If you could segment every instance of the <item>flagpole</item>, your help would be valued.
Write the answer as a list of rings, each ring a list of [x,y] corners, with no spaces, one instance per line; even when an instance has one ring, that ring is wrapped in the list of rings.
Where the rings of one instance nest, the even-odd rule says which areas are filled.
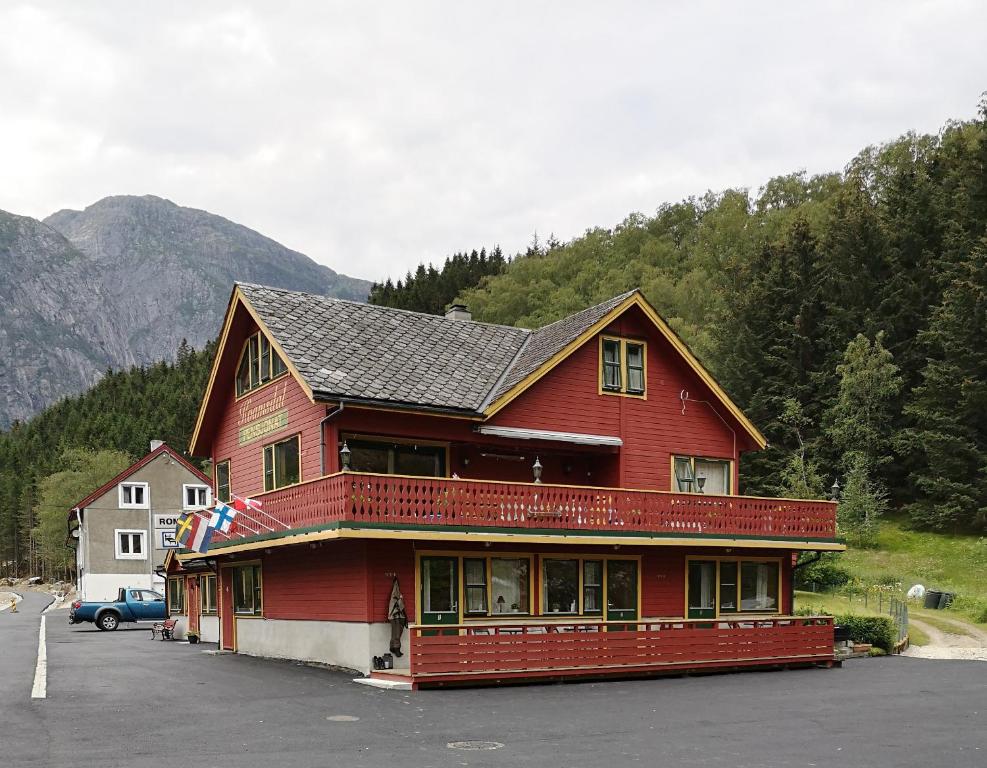
[[[201,509],[189,510],[190,511],[198,516],[208,525],[211,521],[212,514],[205,508]],[[261,532],[245,524],[241,524],[246,530],[255,535],[257,535]],[[230,534],[219,531],[217,531],[229,540],[233,538]]]
[[[267,513],[263,510],[259,504],[254,503],[252,499],[241,497],[234,494],[233,497],[243,502],[245,506],[249,508],[253,511],[261,514],[279,525],[283,526],[287,530],[291,530],[291,527],[282,521]]]

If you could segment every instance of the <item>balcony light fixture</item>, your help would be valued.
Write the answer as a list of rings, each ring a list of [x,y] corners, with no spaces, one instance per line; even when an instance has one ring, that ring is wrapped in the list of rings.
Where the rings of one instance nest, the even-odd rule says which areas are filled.
[[[350,463],[351,451],[348,447],[347,442],[344,440],[343,446],[340,450],[340,455],[342,471],[348,471],[350,468]]]
[[[541,483],[543,468],[542,464],[540,462],[539,457],[536,456],[535,462],[532,466],[532,469],[535,483]]]
[[[831,488],[831,501],[839,501],[842,491],[841,487],[838,482],[838,477],[836,477]]]

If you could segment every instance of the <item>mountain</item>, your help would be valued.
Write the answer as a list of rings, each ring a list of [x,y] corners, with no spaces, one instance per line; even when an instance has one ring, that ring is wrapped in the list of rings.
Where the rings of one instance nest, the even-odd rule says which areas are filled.
[[[154,196],[117,196],[105,198],[81,211],[62,210],[41,221],[0,211],[0,358],[11,361],[0,381],[0,429],[29,417],[58,398],[90,387],[105,370],[173,358],[182,339],[199,348],[217,335],[233,281],[240,280],[365,301],[371,283],[342,275],[248,228],[208,212],[184,207]]]

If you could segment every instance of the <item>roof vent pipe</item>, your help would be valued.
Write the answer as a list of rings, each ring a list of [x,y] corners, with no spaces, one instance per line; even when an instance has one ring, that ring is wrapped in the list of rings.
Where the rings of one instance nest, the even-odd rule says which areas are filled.
[[[456,303],[458,304],[452,304],[446,311],[445,318],[450,320],[465,321],[469,321],[473,319],[470,311],[466,305]]]

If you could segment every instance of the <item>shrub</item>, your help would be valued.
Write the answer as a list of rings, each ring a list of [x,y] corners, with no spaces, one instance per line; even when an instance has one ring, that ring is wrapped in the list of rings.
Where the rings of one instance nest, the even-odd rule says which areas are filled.
[[[796,589],[811,589],[828,590],[840,587],[848,583],[851,579],[850,572],[832,560],[823,559],[818,562],[795,571]]]
[[[863,643],[869,643],[889,653],[891,652],[897,640],[897,628],[892,618],[885,616],[870,616],[844,615],[835,618],[835,624],[846,628],[849,632],[851,641]]]

